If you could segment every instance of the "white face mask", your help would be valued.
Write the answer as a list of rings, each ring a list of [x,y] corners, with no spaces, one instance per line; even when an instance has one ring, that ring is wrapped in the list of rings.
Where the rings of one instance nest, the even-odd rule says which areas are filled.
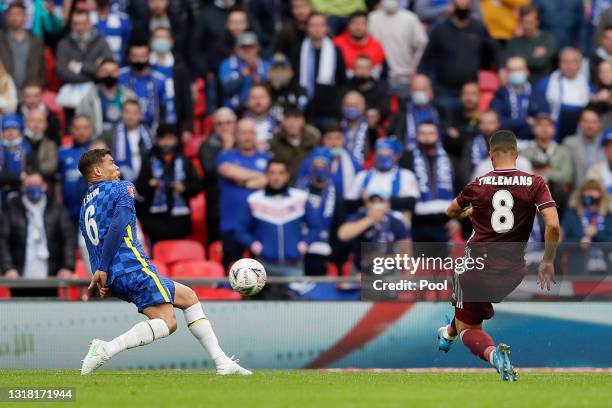
[[[214,2],[215,6],[216,6],[223,9],[228,9],[234,6],[235,2],[235,0],[214,0]]]
[[[386,12],[391,14],[399,10],[400,6],[399,1],[397,0],[383,0],[382,4],[383,8]]]

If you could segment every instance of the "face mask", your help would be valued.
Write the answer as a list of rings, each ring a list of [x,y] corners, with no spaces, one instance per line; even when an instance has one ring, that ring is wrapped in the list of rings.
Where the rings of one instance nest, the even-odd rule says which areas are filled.
[[[24,190],[24,194],[29,201],[33,203],[37,203],[43,196],[44,192],[41,186],[29,186]]]
[[[384,203],[380,202],[375,202],[377,203],[372,203],[371,206],[372,209],[377,210],[384,208]]]
[[[8,147],[6,148],[11,148],[19,146],[22,143],[23,139],[22,137],[19,137],[14,139],[9,141],[10,140],[3,139],[2,142],[3,146]]]
[[[159,54],[163,54],[168,53],[171,49],[171,45],[170,41],[164,38],[160,38],[153,41],[151,47],[153,51]]]
[[[437,143],[418,143],[418,144],[420,148],[426,155],[431,156],[435,154],[437,149],[436,148]]]
[[[174,153],[175,149],[175,146],[169,146],[163,145],[165,146],[158,146],[158,147],[160,151],[163,155],[166,155]]]
[[[595,205],[599,205],[599,198],[595,198],[591,196],[584,196],[582,200],[583,204],[585,207],[589,207]]]
[[[275,89],[279,89],[287,85],[290,79],[289,76],[284,73],[276,72],[274,72],[269,74],[269,80],[271,84],[271,86]]]
[[[429,102],[429,97],[427,93],[423,91],[416,91],[411,93],[411,98],[413,103],[419,106],[423,106],[428,104]]]
[[[375,159],[375,165],[377,169],[383,172],[385,172],[391,170],[395,164],[394,159],[392,156],[386,155],[377,155]]]
[[[458,20],[463,20],[461,21],[467,20],[470,16],[472,11],[468,8],[456,8],[453,14]]]
[[[102,85],[107,88],[111,88],[115,86],[118,82],[118,77],[110,76],[107,76],[99,78],[99,80]]]
[[[30,129],[26,129],[24,132],[25,136],[29,139],[34,142],[36,142],[41,141],[44,136],[44,134],[37,134],[33,133]]]
[[[135,61],[134,62],[130,62],[131,67],[135,70],[138,71],[143,71],[148,65],[149,64],[145,62]]]
[[[358,119],[362,114],[357,108],[351,107],[346,107],[344,108],[343,109],[343,114],[344,118],[350,121]]]
[[[311,178],[320,183],[326,182],[328,179],[329,174],[329,170],[325,168],[321,168],[317,167],[318,168],[312,168],[310,174],[311,172]]]
[[[341,156],[344,149],[340,147],[336,148],[334,148],[330,149],[331,155],[334,157],[339,157]]]
[[[383,9],[388,13],[393,13],[397,11],[399,9],[400,5],[398,0],[384,0],[382,3]]]
[[[518,86],[522,85],[526,82],[527,78],[526,74],[522,72],[513,72],[508,75],[508,80],[511,85]]]
[[[374,78],[370,76],[368,77],[355,77],[354,80],[357,85],[360,86],[367,84],[374,81]]]
[[[215,0],[214,2],[215,6],[216,6],[223,9],[228,9],[234,6],[235,2],[235,0]]]
[[[70,34],[73,39],[78,42],[86,42],[90,40],[91,36],[91,32],[86,32],[85,34],[81,35],[80,35],[75,32],[71,32],[71,34]]]

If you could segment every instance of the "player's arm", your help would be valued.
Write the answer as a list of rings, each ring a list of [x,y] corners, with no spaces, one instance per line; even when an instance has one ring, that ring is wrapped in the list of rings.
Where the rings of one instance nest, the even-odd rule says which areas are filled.
[[[447,216],[452,219],[462,219],[468,217],[472,215],[472,209],[471,205],[466,208],[462,208],[458,202],[455,198],[451,203],[447,209]]]
[[[545,250],[543,259],[538,269],[538,283],[542,289],[546,286],[548,291],[550,288],[550,283],[556,283],[554,276],[554,262],[556,254],[556,251],[560,236],[560,227],[557,209],[556,207],[550,207],[540,210],[544,222],[545,228],[544,238],[545,244]]]

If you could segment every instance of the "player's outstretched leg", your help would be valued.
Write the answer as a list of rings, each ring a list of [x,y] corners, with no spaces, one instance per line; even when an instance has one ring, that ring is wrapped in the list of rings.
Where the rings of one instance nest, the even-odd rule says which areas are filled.
[[[115,355],[125,350],[132,348],[149,344],[156,340],[166,337],[176,330],[176,321],[173,308],[171,304],[167,303],[145,308],[142,312],[150,319],[138,323],[129,330],[121,335],[108,342],[98,339],[92,340],[89,350],[83,361],[81,375],[87,375],[92,373]]]
[[[450,350],[456,339],[458,335],[454,319],[449,322],[447,316],[447,325],[443,326],[438,329],[438,347],[439,351],[443,351],[446,353]]]
[[[211,324],[204,314],[201,304],[192,289],[175,281],[175,289],[174,306],[183,310],[186,322],[190,331],[208,353],[215,364],[217,375],[249,375],[253,373],[238,364],[239,360],[227,356],[220,346]]]
[[[515,381],[517,377],[516,371],[510,362],[509,357],[510,347],[504,344],[495,345],[495,343],[488,333],[482,329],[482,323],[475,325],[466,324],[455,317],[455,323],[461,340],[472,353],[485,361],[489,362],[499,373],[503,381]]]

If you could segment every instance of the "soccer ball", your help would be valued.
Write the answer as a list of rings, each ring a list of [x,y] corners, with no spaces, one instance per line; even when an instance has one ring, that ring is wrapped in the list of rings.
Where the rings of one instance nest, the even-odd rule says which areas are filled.
[[[235,262],[231,267],[229,274],[229,280],[233,290],[245,296],[253,296],[260,292],[266,283],[267,276],[264,266],[256,260],[249,258],[244,258]]]

